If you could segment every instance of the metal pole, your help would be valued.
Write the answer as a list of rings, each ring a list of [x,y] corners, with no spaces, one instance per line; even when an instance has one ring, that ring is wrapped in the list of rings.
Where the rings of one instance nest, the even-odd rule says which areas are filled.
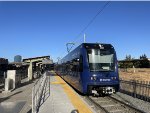
[[[34,91],[34,86],[32,89],[32,113],[34,113],[34,93],[33,95]]]
[[[86,35],[84,33],[84,44],[86,41]]]
[[[35,94],[35,113],[37,110],[37,94]]]
[[[49,82],[48,80],[49,88],[49,97],[50,95],[50,74],[49,77]]]

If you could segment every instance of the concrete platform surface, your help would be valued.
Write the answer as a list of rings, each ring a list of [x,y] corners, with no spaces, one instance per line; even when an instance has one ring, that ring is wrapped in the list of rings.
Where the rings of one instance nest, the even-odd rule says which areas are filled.
[[[11,92],[3,91],[5,92],[0,93],[0,113],[29,113],[33,112],[31,111],[32,105],[31,107],[32,103],[32,88],[36,80],[29,82],[28,83],[27,79],[25,79],[22,81],[22,85],[18,88],[17,88]]]
[[[0,113],[19,113],[22,109],[26,102],[27,101],[18,101],[14,102],[4,102],[0,104]]]
[[[90,109],[89,107],[75,92],[62,78],[58,76],[57,76],[54,72],[50,74],[50,95],[48,99],[47,97],[47,99],[41,106],[39,110],[39,113],[79,113],[77,112],[82,113],[92,113],[91,107]]]

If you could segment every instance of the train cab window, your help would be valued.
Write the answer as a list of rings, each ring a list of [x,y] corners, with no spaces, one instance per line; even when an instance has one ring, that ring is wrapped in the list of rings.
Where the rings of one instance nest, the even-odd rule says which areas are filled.
[[[93,49],[87,49],[88,56],[89,66],[90,70],[93,71],[114,71],[114,64],[115,66],[114,59],[114,50],[112,49],[95,49],[91,48]]]

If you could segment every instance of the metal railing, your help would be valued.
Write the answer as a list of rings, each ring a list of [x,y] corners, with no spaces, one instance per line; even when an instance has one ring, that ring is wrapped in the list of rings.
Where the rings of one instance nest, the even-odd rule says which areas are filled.
[[[141,99],[146,101],[150,101],[150,82],[148,81],[139,81],[131,80],[133,81],[120,80],[120,92],[133,96],[133,97]]]
[[[40,107],[42,103],[44,103],[46,95],[50,96],[50,75],[49,77],[48,72],[46,72],[37,80],[32,89],[32,113],[38,113]]]

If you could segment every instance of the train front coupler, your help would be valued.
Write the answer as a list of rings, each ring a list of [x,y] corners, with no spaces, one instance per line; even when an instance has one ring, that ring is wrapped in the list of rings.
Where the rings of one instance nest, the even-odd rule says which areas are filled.
[[[112,87],[103,87],[102,89],[102,93],[105,94],[111,95],[111,94],[115,93],[115,89]]]

